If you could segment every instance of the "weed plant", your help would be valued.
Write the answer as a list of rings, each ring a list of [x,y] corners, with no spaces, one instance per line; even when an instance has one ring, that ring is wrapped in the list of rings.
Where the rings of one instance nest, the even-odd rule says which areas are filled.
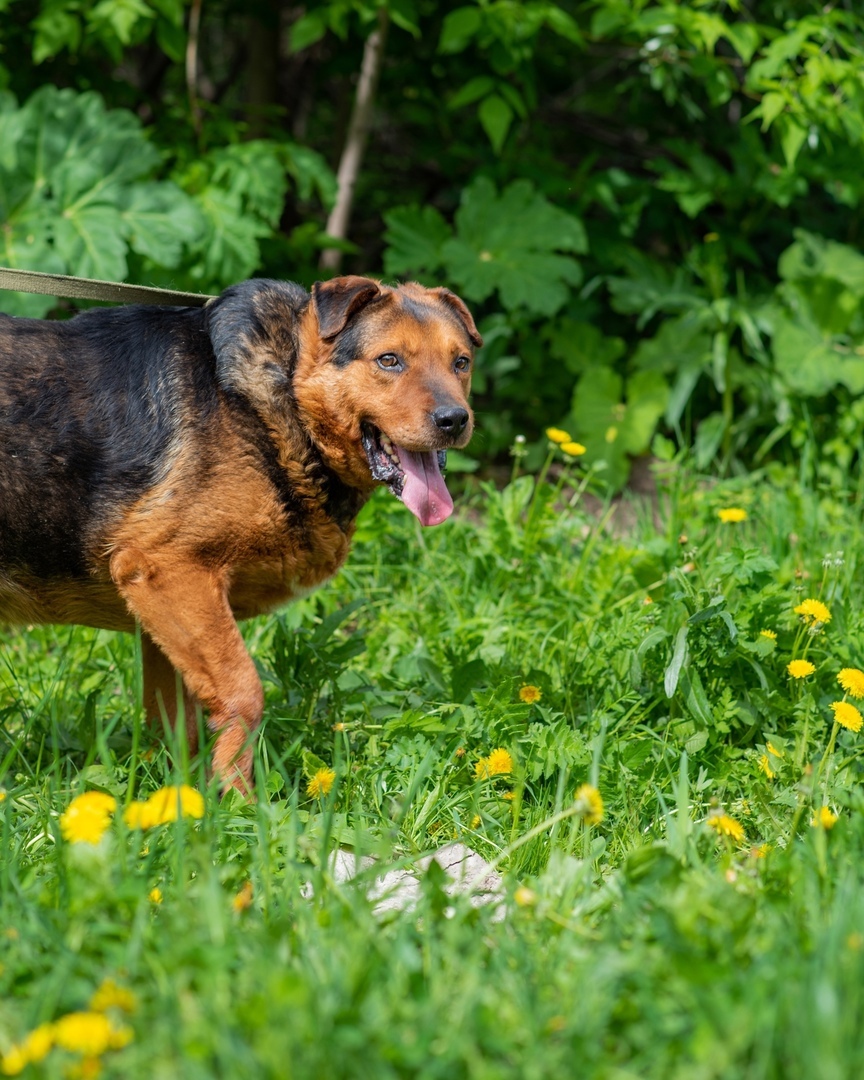
[[[268,690],[254,806],[209,788],[204,764],[170,738],[170,753],[153,747],[141,723],[136,639],[78,628],[29,628],[0,637],[0,1051],[6,1074],[143,1078],[557,1078],[853,1077],[864,1065],[864,732],[855,730],[864,652],[861,497],[838,476],[815,480],[775,468],[721,482],[700,480],[681,460],[657,463],[658,500],[630,507],[635,523],[623,530],[614,505],[588,514],[580,495],[587,478],[552,449],[544,480],[516,474],[502,491],[477,485],[448,526],[423,533],[395,501],[377,497],[363,513],[349,566],[322,592],[244,630]],[[457,839],[473,847],[505,875],[502,902],[480,907],[445,894],[443,873],[434,865],[423,875],[416,908],[381,914],[362,888],[379,869],[347,884],[335,881],[327,858],[336,846],[375,856],[379,867],[412,866],[420,856]],[[155,791],[182,782],[206,794],[201,813],[141,829],[129,809]],[[76,841],[64,816],[74,798],[88,791],[110,796],[99,842]],[[94,1015],[110,1020],[101,1043]]]

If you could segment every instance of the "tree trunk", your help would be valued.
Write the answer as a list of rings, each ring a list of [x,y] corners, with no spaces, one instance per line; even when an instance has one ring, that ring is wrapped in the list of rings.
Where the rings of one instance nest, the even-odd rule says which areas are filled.
[[[346,239],[356,183],[361,166],[373,113],[374,99],[380,74],[390,15],[385,8],[379,8],[377,25],[366,41],[356,95],[337,175],[338,191],[336,202],[327,221],[326,232],[334,238]],[[319,264],[322,269],[339,271],[343,253],[339,248],[329,248],[322,251]]]

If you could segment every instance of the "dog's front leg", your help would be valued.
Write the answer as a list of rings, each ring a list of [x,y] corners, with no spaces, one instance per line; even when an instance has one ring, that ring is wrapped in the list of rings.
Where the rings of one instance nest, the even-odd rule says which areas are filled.
[[[153,556],[134,548],[122,548],[111,555],[110,574],[127,604],[146,632],[182,677],[186,687],[209,712],[209,727],[219,732],[213,755],[213,770],[223,788],[233,786],[250,797],[253,754],[252,741],[263,714],[263,691],[253,663],[245,647],[227,600],[226,574],[162,552]]]
[[[195,754],[199,745],[198,711],[202,706],[189,691],[181,676],[145,630],[141,636],[143,679],[143,705],[146,719],[153,730],[158,733],[163,731],[166,723],[175,731],[182,711],[190,755]]]

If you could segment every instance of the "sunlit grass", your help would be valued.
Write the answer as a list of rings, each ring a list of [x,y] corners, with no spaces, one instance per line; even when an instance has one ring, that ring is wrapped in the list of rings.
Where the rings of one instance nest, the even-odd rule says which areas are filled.
[[[268,692],[253,807],[208,788],[205,763],[176,742],[154,747],[141,725],[135,638],[78,629],[33,627],[0,638],[0,1049],[6,1065],[53,1077],[102,1066],[104,1076],[586,1077],[852,1076],[864,1050],[863,736],[845,723],[864,683],[864,612],[859,507],[838,495],[831,503],[763,476],[706,486],[681,473],[621,535],[568,504],[567,488],[536,494],[528,477],[500,493],[474,494],[457,521],[423,534],[393,500],[377,499],[361,520],[356,551],[338,581],[281,615],[243,628]],[[381,916],[364,896],[372,871],[353,885],[333,881],[327,856],[338,845],[402,868],[455,839],[476,849],[506,877],[504,905],[475,908],[445,895],[440,873],[426,872],[416,909]],[[107,978],[135,1004],[80,1029],[108,1041],[93,1054],[48,1037],[63,1018],[86,1012]],[[139,819],[149,796],[188,783],[205,796],[191,817],[173,795],[175,813]],[[79,837],[61,815],[86,791],[104,793]],[[747,508],[725,522],[718,509]]]

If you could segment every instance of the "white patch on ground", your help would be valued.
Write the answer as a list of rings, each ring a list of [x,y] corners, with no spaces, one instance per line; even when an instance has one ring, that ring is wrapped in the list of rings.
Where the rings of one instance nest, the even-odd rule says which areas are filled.
[[[375,904],[374,913],[380,915],[395,911],[412,909],[420,896],[420,876],[424,874],[434,859],[450,880],[444,890],[451,896],[466,896],[473,907],[497,903],[496,918],[503,918],[504,891],[502,877],[477,853],[462,843],[452,843],[425,857],[417,860],[412,869],[397,869],[388,871],[376,877],[366,889],[367,897]],[[359,873],[369,870],[377,861],[368,855],[358,859],[352,852],[338,850],[330,856],[328,870],[337,884],[349,884]],[[311,882],[303,888],[303,896],[310,897],[313,893]]]

